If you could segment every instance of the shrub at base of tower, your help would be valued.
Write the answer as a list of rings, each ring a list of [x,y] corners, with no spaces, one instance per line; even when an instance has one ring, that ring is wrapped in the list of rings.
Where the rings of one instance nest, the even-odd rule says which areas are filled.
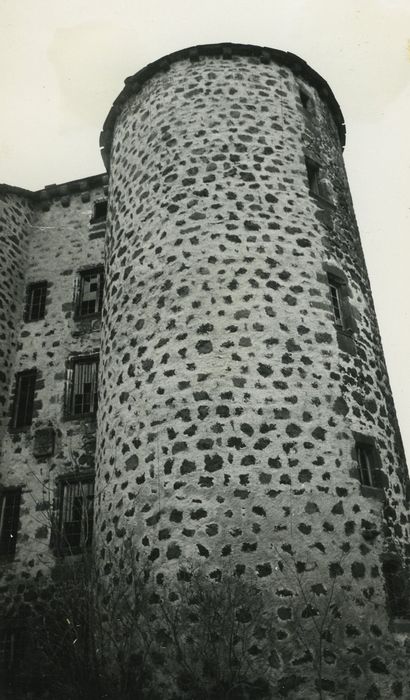
[[[352,621],[353,599],[341,574],[343,557],[328,578],[315,566],[308,566],[289,546],[286,552],[278,552],[268,586],[250,576],[239,566],[233,571],[180,568],[177,577],[169,585],[160,574],[136,562],[132,547],[122,550],[118,572],[105,589],[87,557],[63,560],[54,572],[53,585],[47,587],[47,596],[39,596],[44,602],[30,621],[30,637],[19,675],[20,696],[15,687],[9,697],[19,698],[75,700],[244,700],[282,698],[341,698],[355,700],[366,698],[403,697],[406,658],[391,636],[382,635],[377,626],[377,619],[360,621],[364,636]],[[22,691],[32,690],[31,697]]]

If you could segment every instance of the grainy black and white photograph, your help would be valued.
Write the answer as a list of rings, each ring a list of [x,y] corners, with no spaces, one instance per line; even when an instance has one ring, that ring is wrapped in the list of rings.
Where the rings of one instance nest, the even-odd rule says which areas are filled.
[[[410,5],[408,0],[95,0],[0,0],[1,27],[0,204],[0,700],[385,700],[410,698],[410,481],[405,455],[410,453],[409,193],[410,189]]]

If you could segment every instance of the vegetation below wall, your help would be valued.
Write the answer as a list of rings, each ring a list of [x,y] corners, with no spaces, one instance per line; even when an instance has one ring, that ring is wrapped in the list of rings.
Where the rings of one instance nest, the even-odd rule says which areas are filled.
[[[117,574],[106,589],[86,556],[62,560],[51,581],[39,593],[33,614],[25,622],[28,633],[19,662],[3,680],[2,697],[17,700],[187,700],[252,700],[275,698],[342,698],[349,699],[406,697],[406,651],[390,634],[387,638],[377,626],[377,620],[365,621],[370,633],[359,639],[359,630],[349,622],[352,602],[336,572],[326,579],[313,567],[303,567],[294,550],[278,553],[274,582],[270,576],[269,590],[248,576],[240,566],[211,578],[201,570],[180,569],[172,584],[151,569],[135,563],[130,550],[124,549]],[[272,585],[283,598],[283,605],[274,616],[268,601]]]

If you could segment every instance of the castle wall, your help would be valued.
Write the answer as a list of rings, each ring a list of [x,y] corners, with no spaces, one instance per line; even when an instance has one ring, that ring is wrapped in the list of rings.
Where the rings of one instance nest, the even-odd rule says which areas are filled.
[[[1,342],[0,353],[0,445],[7,425],[8,403],[8,390],[11,379],[16,350],[20,319],[20,309],[24,295],[24,278],[27,262],[29,229],[31,217],[31,209],[27,197],[5,191],[0,198],[0,247],[1,251],[0,262],[0,338]]]
[[[50,591],[31,583],[44,580],[60,561],[50,544],[59,526],[58,477],[96,471],[94,556],[104,588],[121,596],[137,570],[147,567],[158,593],[193,570],[201,570],[212,584],[232,573],[256,582],[263,589],[274,630],[269,659],[280,697],[315,697],[311,660],[296,640],[295,631],[313,611],[332,603],[334,635],[324,660],[325,691],[352,700],[356,697],[405,697],[405,635],[394,634],[382,570],[388,552],[409,558],[408,475],[342,154],[343,130],[336,102],[314,71],[281,52],[205,48],[182,53],[129,79],[107,120],[101,140],[109,168],[109,213],[104,243],[104,225],[89,223],[94,202],[107,194],[104,177],[47,187],[40,193],[4,191],[0,216],[4,274],[0,287],[0,333],[3,350],[0,486],[23,489],[16,552],[12,561],[0,559],[0,590],[3,615],[39,610]],[[72,419],[66,413],[68,357],[100,351],[98,423],[92,418]],[[75,320],[75,301],[78,271],[106,262],[103,319]],[[37,376],[32,426],[16,430],[10,423],[16,372],[36,367]],[[355,440],[370,440],[381,465],[379,488],[366,488],[360,482]],[[22,320],[26,285],[41,280],[48,280],[45,319],[29,322]],[[335,325],[328,275],[341,279],[348,329]],[[47,429],[55,442],[49,456],[34,456],[38,432]],[[310,192],[305,159],[320,165],[319,193]],[[173,692],[164,666],[163,697]],[[266,649],[267,633],[260,630],[257,644]],[[68,556],[74,572],[77,560]]]
[[[79,270],[103,263],[104,236],[95,237],[95,227],[89,226],[94,200],[104,197],[102,184],[87,192],[86,197],[79,193],[68,196],[53,196],[44,207],[39,201],[35,205],[29,232],[29,248],[20,283],[20,298],[15,311],[19,326],[19,331],[12,375],[8,377],[8,424],[11,417],[15,373],[27,369],[37,368],[37,377],[32,425],[16,430],[9,426],[4,438],[0,472],[2,487],[21,487],[22,493],[16,551],[13,561],[0,560],[0,584],[2,592],[2,610],[17,609],[22,601],[33,603],[32,581],[37,577],[49,574],[57,561],[51,548],[51,529],[58,524],[58,513],[55,509],[58,477],[76,472],[80,473],[94,469],[96,422],[92,420],[66,418],[65,399],[68,357],[74,354],[85,354],[98,351],[100,338],[100,319],[76,321],[74,317],[74,300],[75,282]],[[45,319],[23,322],[24,289],[30,282],[48,280]],[[51,429],[54,441],[52,452],[49,456],[37,458],[34,454],[36,433],[43,429]]]
[[[187,566],[200,566],[215,580],[226,570],[252,571],[264,585],[276,587],[275,569],[284,549],[310,565],[321,581],[340,577],[340,586],[351,603],[347,628],[371,650],[388,626],[380,557],[390,536],[403,548],[408,542],[404,463],[373,306],[335,123],[322,96],[286,67],[234,55],[231,59],[205,57],[196,62],[181,59],[166,72],[153,75],[137,95],[129,97],[116,121],[110,160],[110,229],[107,241],[105,313],[102,332],[99,423],[97,449],[97,547],[106,577],[116,576],[116,561],[130,539],[141,561],[149,561],[160,582]],[[381,498],[362,494],[355,453],[354,432],[374,437],[386,477],[385,492],[395,514],[387,526]],[[346,276],[354,333],[340,334],[335,327],[326,272],[336,269]],[[326,199],[309,195],[304,156],[317,157],[326,173]],[[285,622],[292,614],[276,588],[273,605],[278,619]],[[308,119],[299,98],[302,86],[314,102],[314,113]],[[382,628],[372,632],[368,625],[376,616]],[[365,530],[383,532],[369,542]]]

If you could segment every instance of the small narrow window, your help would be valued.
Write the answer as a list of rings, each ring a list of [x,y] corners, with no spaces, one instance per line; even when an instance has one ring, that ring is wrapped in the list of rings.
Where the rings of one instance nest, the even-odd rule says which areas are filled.
[[[19,520],[21,493],[21,489],[8,489],[0,493],[0,556],[13,557],[15,553]]]
[[[321,187],[320,185],[321,169],[319,164],[309,158],[305,158],[307,175],[309,185],[309,189],[310,193],[321,197]]]
[[[335,277],[334,275],[328,274],[328,282],[329,286],[332,305],[335,326],[341,329],[346,329],[346,321],[344,312],[343,308],[342,297],[342,289],[344,285],[343,281]]]
[[[68,392],[69,401],[68,412],[71,417],[78,417],[95,414],[97,409],[97,391],[98,369],[98,355],[76,358],[72,361],[71,378],[71,385]]]
[[[27,322],[40,320],[44,318],[45,312],[47,289],[47,281],[39,282],[28,285],[26,292],[25,321]]]
[[[371,445],[356,443],[356,449],[359,472],[359,478],[362,485],[369,486],[374,486],[374,469],[372,457],[373,449]]]
[[[382,568],[385,581],[388,608],[392,617],[410,619],[410,594],[408,578],[399,559],[390,559],[383,562]]]
[[[380,460],[375,446],[369,437],[365,442],[363,437],[363,440],[356,441],[356,455],[359,473],[359,480],[363,487],[383,488],[382,478],[380,466]]]
[[[305,90],[301,89],[299,91],[299,95],[300,99],[303,109],[306,113],[310,115],[312,113],[313,109],[313,103],[312,99],[308,93]]]
[[[80,272],[78,283],[78,296],[76,304],[76,318],[80,319],[101,314],[103,291],[103,283],[104,277],[102,268],[98,267]]]
[[[92,223],[105,220],[107,215],[107,199],[94,202],[93,210],[93,214],[91,220]]]
[[[68,550],[74,552],[80,548],[91,545],[93,522],[94,486],[94,477],[87,477],[74,480],[70,478],[61,482],[60,503],[60,531],[59,543],[61,551]]]
[[[16,389],[13,412],[13,419],[12,424],[14,428],[21,428],[31,425],[33,413],[36,377],[36,369],[28,371],[22,371],[16,375]]]

